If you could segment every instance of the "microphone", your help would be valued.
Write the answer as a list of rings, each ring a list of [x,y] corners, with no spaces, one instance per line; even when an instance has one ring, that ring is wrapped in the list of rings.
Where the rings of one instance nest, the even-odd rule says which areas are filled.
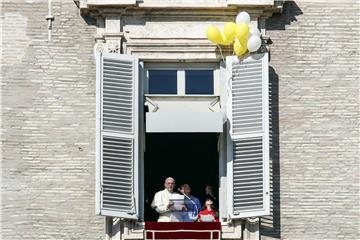
[[[190,200],[191,203],[195,206],[196,212],[196,216],[194,221],[196,220],[199,213],[198,207],[197,206],[195,202],[186,194],[182,192],[180,188],[176,189],[189,200]]]

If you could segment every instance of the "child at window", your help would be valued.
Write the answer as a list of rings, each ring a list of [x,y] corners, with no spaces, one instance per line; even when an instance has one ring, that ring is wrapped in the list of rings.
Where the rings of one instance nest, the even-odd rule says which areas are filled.
[[[211,198],[207,198],[205,202],[205,205],[203,209],[198,215],[198,220],[201,222],[219,222],[218,213],[214,206],[213,201]]]

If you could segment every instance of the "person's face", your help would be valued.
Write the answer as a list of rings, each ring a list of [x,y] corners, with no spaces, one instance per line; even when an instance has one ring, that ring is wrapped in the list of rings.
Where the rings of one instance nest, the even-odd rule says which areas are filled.
[[[191,192],[191,188],[189,187],[184,187],[183,190],[186,195],[189,195]]]
[[[172,192],[175,186],[175,182],[173,180],[169,179],[165,182],[165,183],[164,185],[167,190],[171,192]]]
[[[213,204],[213,201],[211,200],[207,200],[205,203],[205,207],[209,209],[211,209]]]
[[[207,185],[205,189],[206,194],[211,194],[212,192],[212,187],[208,185]]]

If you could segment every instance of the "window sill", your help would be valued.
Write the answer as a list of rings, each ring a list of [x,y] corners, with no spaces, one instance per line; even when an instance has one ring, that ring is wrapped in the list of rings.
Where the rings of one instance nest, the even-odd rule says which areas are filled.
[[[124,240],[144,239],[143,236],[144,236],[145,222],[143,221],[135,222],[135,224],[132,222],[125,221],[125,230],[122,236]],[[229,225],[227,222],[220,222],[221,226],[221,239],[241,239],[242,227],[241,225],[242,221],[236,221]]]
[[[145,97],[153,97],[170,98],[203,98],[209,98],[220,97],[219,95],[209,94],[191,94],[185,95],[167,94],[144,94]]]

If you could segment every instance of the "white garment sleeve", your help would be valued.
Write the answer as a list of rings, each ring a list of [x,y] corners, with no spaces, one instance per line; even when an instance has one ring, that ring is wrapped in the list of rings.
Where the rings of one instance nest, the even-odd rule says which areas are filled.
[[[162,196],[161,192],[157,193],[156,193],[153,200],[151,204],[151,207],[155,209],[158,213],[165,213],[170,211],[171,210],[167,209],[168,202],[165,202]]]

